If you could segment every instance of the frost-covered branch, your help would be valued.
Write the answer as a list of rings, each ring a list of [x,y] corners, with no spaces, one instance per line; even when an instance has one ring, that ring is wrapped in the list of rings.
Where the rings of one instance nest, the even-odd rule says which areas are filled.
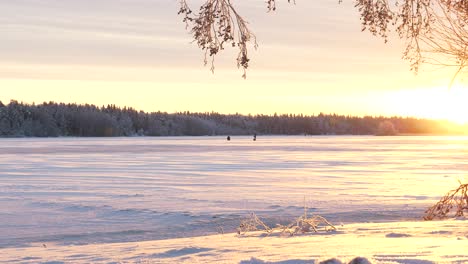
[[[406,46],[403,52],[403,58],[410,62],[411,70],[417,73],[422,63],[426,63],[444,66],[448,65],[458,67],[454,78],[461,73],[466,73],[465,69],[468,62],[468,0],[355,0],[355,6],[359,12],[363,31],[368,31],[374,35],[381,37],[387,42],[390,31],[396,31],[399,37],[405,42]],[[249,65],[248,43],[252,42],[253,47],[257,47],[256,39],[245,19],[239,13],[230,0],[207,0],[195,13],[190,9],[186,0],[180,0],[180,7],[179,14],[184,16],[183,20],[192,34],[195,41],[201,49],[205,51],[205,64],[211,57],[211,69],[214,70],[214,57],[223,50],[226,44],[238,48],[237,65],[244,70],[243,78]],[[276,0],[266,0],[267,11],[276,11]]]

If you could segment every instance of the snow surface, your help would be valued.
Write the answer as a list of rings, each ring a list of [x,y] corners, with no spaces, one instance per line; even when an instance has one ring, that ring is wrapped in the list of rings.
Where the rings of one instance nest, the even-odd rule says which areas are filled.
[[[0,263],[45,263],[49,264],[76,263],[224,263],[257,264],[271,263],[276,264],[311,264],[335,258],[346,263],[357,257],[362,257],[372,263],[400,263],[419,264],[442,263],[468,263],[468,221],[452,220],[440,222],[409,222],[349,224],[339,227],[337,232],[292,237],[270,236],[265,237],[258,233],[242,236],[230,234],[148,241],[67,246],[54,244],[39,244],[26,248],[10,248],[2,249]],[[395,232],[407,235],[399,237],[388,237],[387,234]],[[362,260],[361,264],[368,264]]]
[[[139,261],[139,259],[171,263],[192,259],[201,262],[211,262],[218,258],[224,262],[261,263],[268,261],[287,263],[292,259],[321,261],[326,256],[350,259],[359,255],[370,257],[375,261],[394,261],[403,255],[391,249],[400,243],[409,247],[394,249],[407,253],[407,260],[452,262],[466,261],[465,250],[456,247],[462,245],[467,248],[466,235],[458,232],[468,230],[464,221],[435,222],[443,225],[442,229],[436,228],[438,224],[416,222],[413,229],[403,231],[393,228],[420,219],[425,209],[448,191],[458,186],[458,179],[464,179],[467,169],[468,137],[437,137],[303,136],[299,137],[260,137],[254,142],[251,137],[233,137],[229,143],[222,137],[134,138],[105,138],[0,139],[0,261],[29,263],[62,261],[83,262]],[[235,238],[231,235],[206,237],[222,229],[225,233],[233,232],[241,219],[253,210],[270,225],[287,222],[303,213],[304,197],[309,213],[322,215],[341,228],[334,234],[293,238],[263,237]],[[454,249],[444,259],[438,249],[451,246],[454,239]],[[362,241],[368,253],[361,251],[353,240]],[[132,247],[145,245],[144,249],[123,251],[123,247]],[[222,252],[221,244],[235,251]],[[300,253],[285,252],[295,246]],[[145,251],[152,256],[140,256]],[[312,248],[309,243],[320,243]],[[325,252],[323,245],[331,248]]]

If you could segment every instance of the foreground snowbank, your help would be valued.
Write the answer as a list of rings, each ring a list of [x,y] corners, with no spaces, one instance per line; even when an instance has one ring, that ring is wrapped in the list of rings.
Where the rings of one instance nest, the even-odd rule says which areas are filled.
[[[277,235],[266,237],[258,233],[254,233],[240,237],[235,234],[228,234],[199,237],[127,243],[95,244],[76,246],[47,245],[37,244],[24,248],[5,248],[0,250],[1,254],[0,262],[9,263],[46,263],[50,264],[67,263],[240,263],[244,264],[275,263],[287,264],[298,263],[316,263],[333,257],[345,262],[349,261],[358,256],[364,257],[373,263],[414,263],[418,264],[435,263],[463,263],[468,262],[468,221],[462,220],[447,220],[449,221],[417,222],[366,223],[339,226],[337,232],[316,234],[293,237],[281,237]]]

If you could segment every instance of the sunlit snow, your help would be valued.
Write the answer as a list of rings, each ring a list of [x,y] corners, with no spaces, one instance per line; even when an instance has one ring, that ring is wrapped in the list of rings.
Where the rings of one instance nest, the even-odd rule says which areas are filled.
[[[394,222],[396,227],[407,221],[420,221],[425,210],[448,191],[458,186],[458,180],[463,180],[468,167],[468,137],[435,137],[303,136],[285,137],[259,136],[255,142],[249,137],[233,137],[229,142],[223,137],[131,138],[0,139],[0,248],[15,256],[16,248],[29,247],[32,253],[46,245],[61,247],[94,243],[121,243],[167,239],[180,239],[217,234],[221,228],[226,233],[233,232],[241,219],[253,211],[271,225],[291,220],[303,213],[305,204],[310,214],[321,214],[343,230],[349,230],[348,224],[383,223],[381,239],[415,239],[396,236],[398,230],[390,230]],[[243,253],[230,260],[258,263],[269,260],[283,261],[286,255],[261,259],[261,255]],[[156,250],[155,260],[170,263],[174,259],[161,257],[164,252]],[[338,231],[330,241],[348,241],[346,235]],[[184,250],[177,240],[167,240],[164,245],[172,243],[177,246],[166,250]],[[446,224],[449,233],[465,238],[454,226]],[[340,256],[332,250],[320,256]],[[302,255],[299,259],[321,259]],[[347,258],[353,256],[347,248]],[[203,254],[199,252],[188,252],[192,255]],[[327,241],[320,235],[320,243]],[[366,236],[366,232],[360,230],[359,234]],[[423,228],[424,234],[432,231]]]

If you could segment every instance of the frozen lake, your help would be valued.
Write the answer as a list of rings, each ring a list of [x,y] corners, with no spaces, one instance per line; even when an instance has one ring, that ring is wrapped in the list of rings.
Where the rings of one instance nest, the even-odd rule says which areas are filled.
[[[251,137],[233,137],[229,143],[222,137],[130,138],[65,138],[43,139],[0,139],[0,248],[39,243],[84,244],[89,243],[138,241],[212,234],[222,229],[226,232],[233,232],[241,218],[253,211],[272,222],[286,221],[303,213],[304,199],[310,212],[325,216],[335,223],[399,221],[419,219],[427,207],[435,202],[448,191],[458,186],[458,179],[464,179],[468,166],[468,137],[377,137],[369,136],[261,137],[255,143]]]

